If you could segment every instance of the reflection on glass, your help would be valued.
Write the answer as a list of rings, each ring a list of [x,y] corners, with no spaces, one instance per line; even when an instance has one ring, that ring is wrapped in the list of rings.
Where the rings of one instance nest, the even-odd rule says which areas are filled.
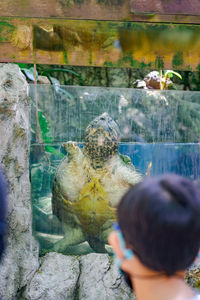
[[[164,173],[171,172],[184,175],[198,183],[200,179],[200,153],[199,149],[200,123],[200,117],[199,92],[157,91],[151,91],[131,89],[107,88],[73,87],[65,86],[58,90],[48,85],[38,85],[36,90],[31,86],[31,96],[33,100],[32,111],[31,164],[32,201],[33,207],[33,223],[35,234],[40,243],[41,255],[49,251],[77,254],[88,253],[93,251],[100,252],[110,251],[107,241],[108,234],[115,219],[117,203],[129,186],[139,181],[144,176],[152,176]],[[38,99],[38,112],[36,112],[37,103],[33,102]]]

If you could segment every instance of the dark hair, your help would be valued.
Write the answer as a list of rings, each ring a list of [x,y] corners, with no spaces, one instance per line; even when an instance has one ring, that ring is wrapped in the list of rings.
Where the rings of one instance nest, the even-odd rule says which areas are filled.
[[[6,232],[6,219],[7,205],[6,201],[7,191],[7,184],[6,179],[4,175],[0,169],[0,260],[4,251],[5,245],[4,236]]]
[[[198,252],[200,245],[200,192],[194,184],[185,178],[175,175],[167,175],[157,178],[152,178],[146,179],[142,182],[132,187],[123,197],[118,206],[118,222],[127,243],[131,246],[142,263],[152,270],[164,272],[169,276],[175,274],[177,271],[184,270],[192,264]]]

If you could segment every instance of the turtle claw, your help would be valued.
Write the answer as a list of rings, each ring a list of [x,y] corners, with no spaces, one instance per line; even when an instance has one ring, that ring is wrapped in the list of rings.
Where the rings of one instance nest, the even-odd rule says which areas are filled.
[[[70,150],[68,149],[73,149],[74,147],[74,150],[77,146],[77,142],[72,141],[68,141],[68,142],[63,143],[63,145],[66,151]]]
[[[64,142],[63,146],[67,153],[72,154],[77,154],[79,151],[80,150],[78,146],[78,143],[73,141],[69,141],[65,143]]]

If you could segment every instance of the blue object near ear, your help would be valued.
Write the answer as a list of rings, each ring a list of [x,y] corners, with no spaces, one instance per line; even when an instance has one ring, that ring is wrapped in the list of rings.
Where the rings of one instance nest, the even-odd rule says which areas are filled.
[[[199,251],[197,255],[198,259],[200,259],[200,253]]]
[[[132,259],[134,256],[133,251],[131,249],[127,249],[125,243],[123,235],[118,224],[119,223],[115,223],[113,226],[114,230],[118,231],[117,232],[118,237],[121,250],[123,254],[123,259],[119,259],[115,254],[115,263],[118,269],[120,270],[121,264],[127,259]]]

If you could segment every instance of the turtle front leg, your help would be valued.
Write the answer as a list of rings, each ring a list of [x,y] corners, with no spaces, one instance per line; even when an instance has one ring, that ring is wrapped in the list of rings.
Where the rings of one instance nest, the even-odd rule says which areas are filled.
[[[65,143],[64,142],[63,146],[68,154],[71,160],[72,159],[76,159],[83,155],[81,150],[78,146],[77,142],[71,141],[69,141]]]
[[[67,247],[79,244],[85,241],[86,241],[86,239],[83,233],[81,228],[77,226],[75,227],[70,224],[67,224],[63,223],[64,238],[61,240],[55,243],[54,248],[53,246],[53,251],[65,254]]]
[[[133,169],[135,168],[127,168],[121,171],[125,171],[120,173],[121,177],[124,181],[125,182],[131,185],[134,185],[142,181],[143,177],[142,178],[142,174],[141,174],[135,170]]]

